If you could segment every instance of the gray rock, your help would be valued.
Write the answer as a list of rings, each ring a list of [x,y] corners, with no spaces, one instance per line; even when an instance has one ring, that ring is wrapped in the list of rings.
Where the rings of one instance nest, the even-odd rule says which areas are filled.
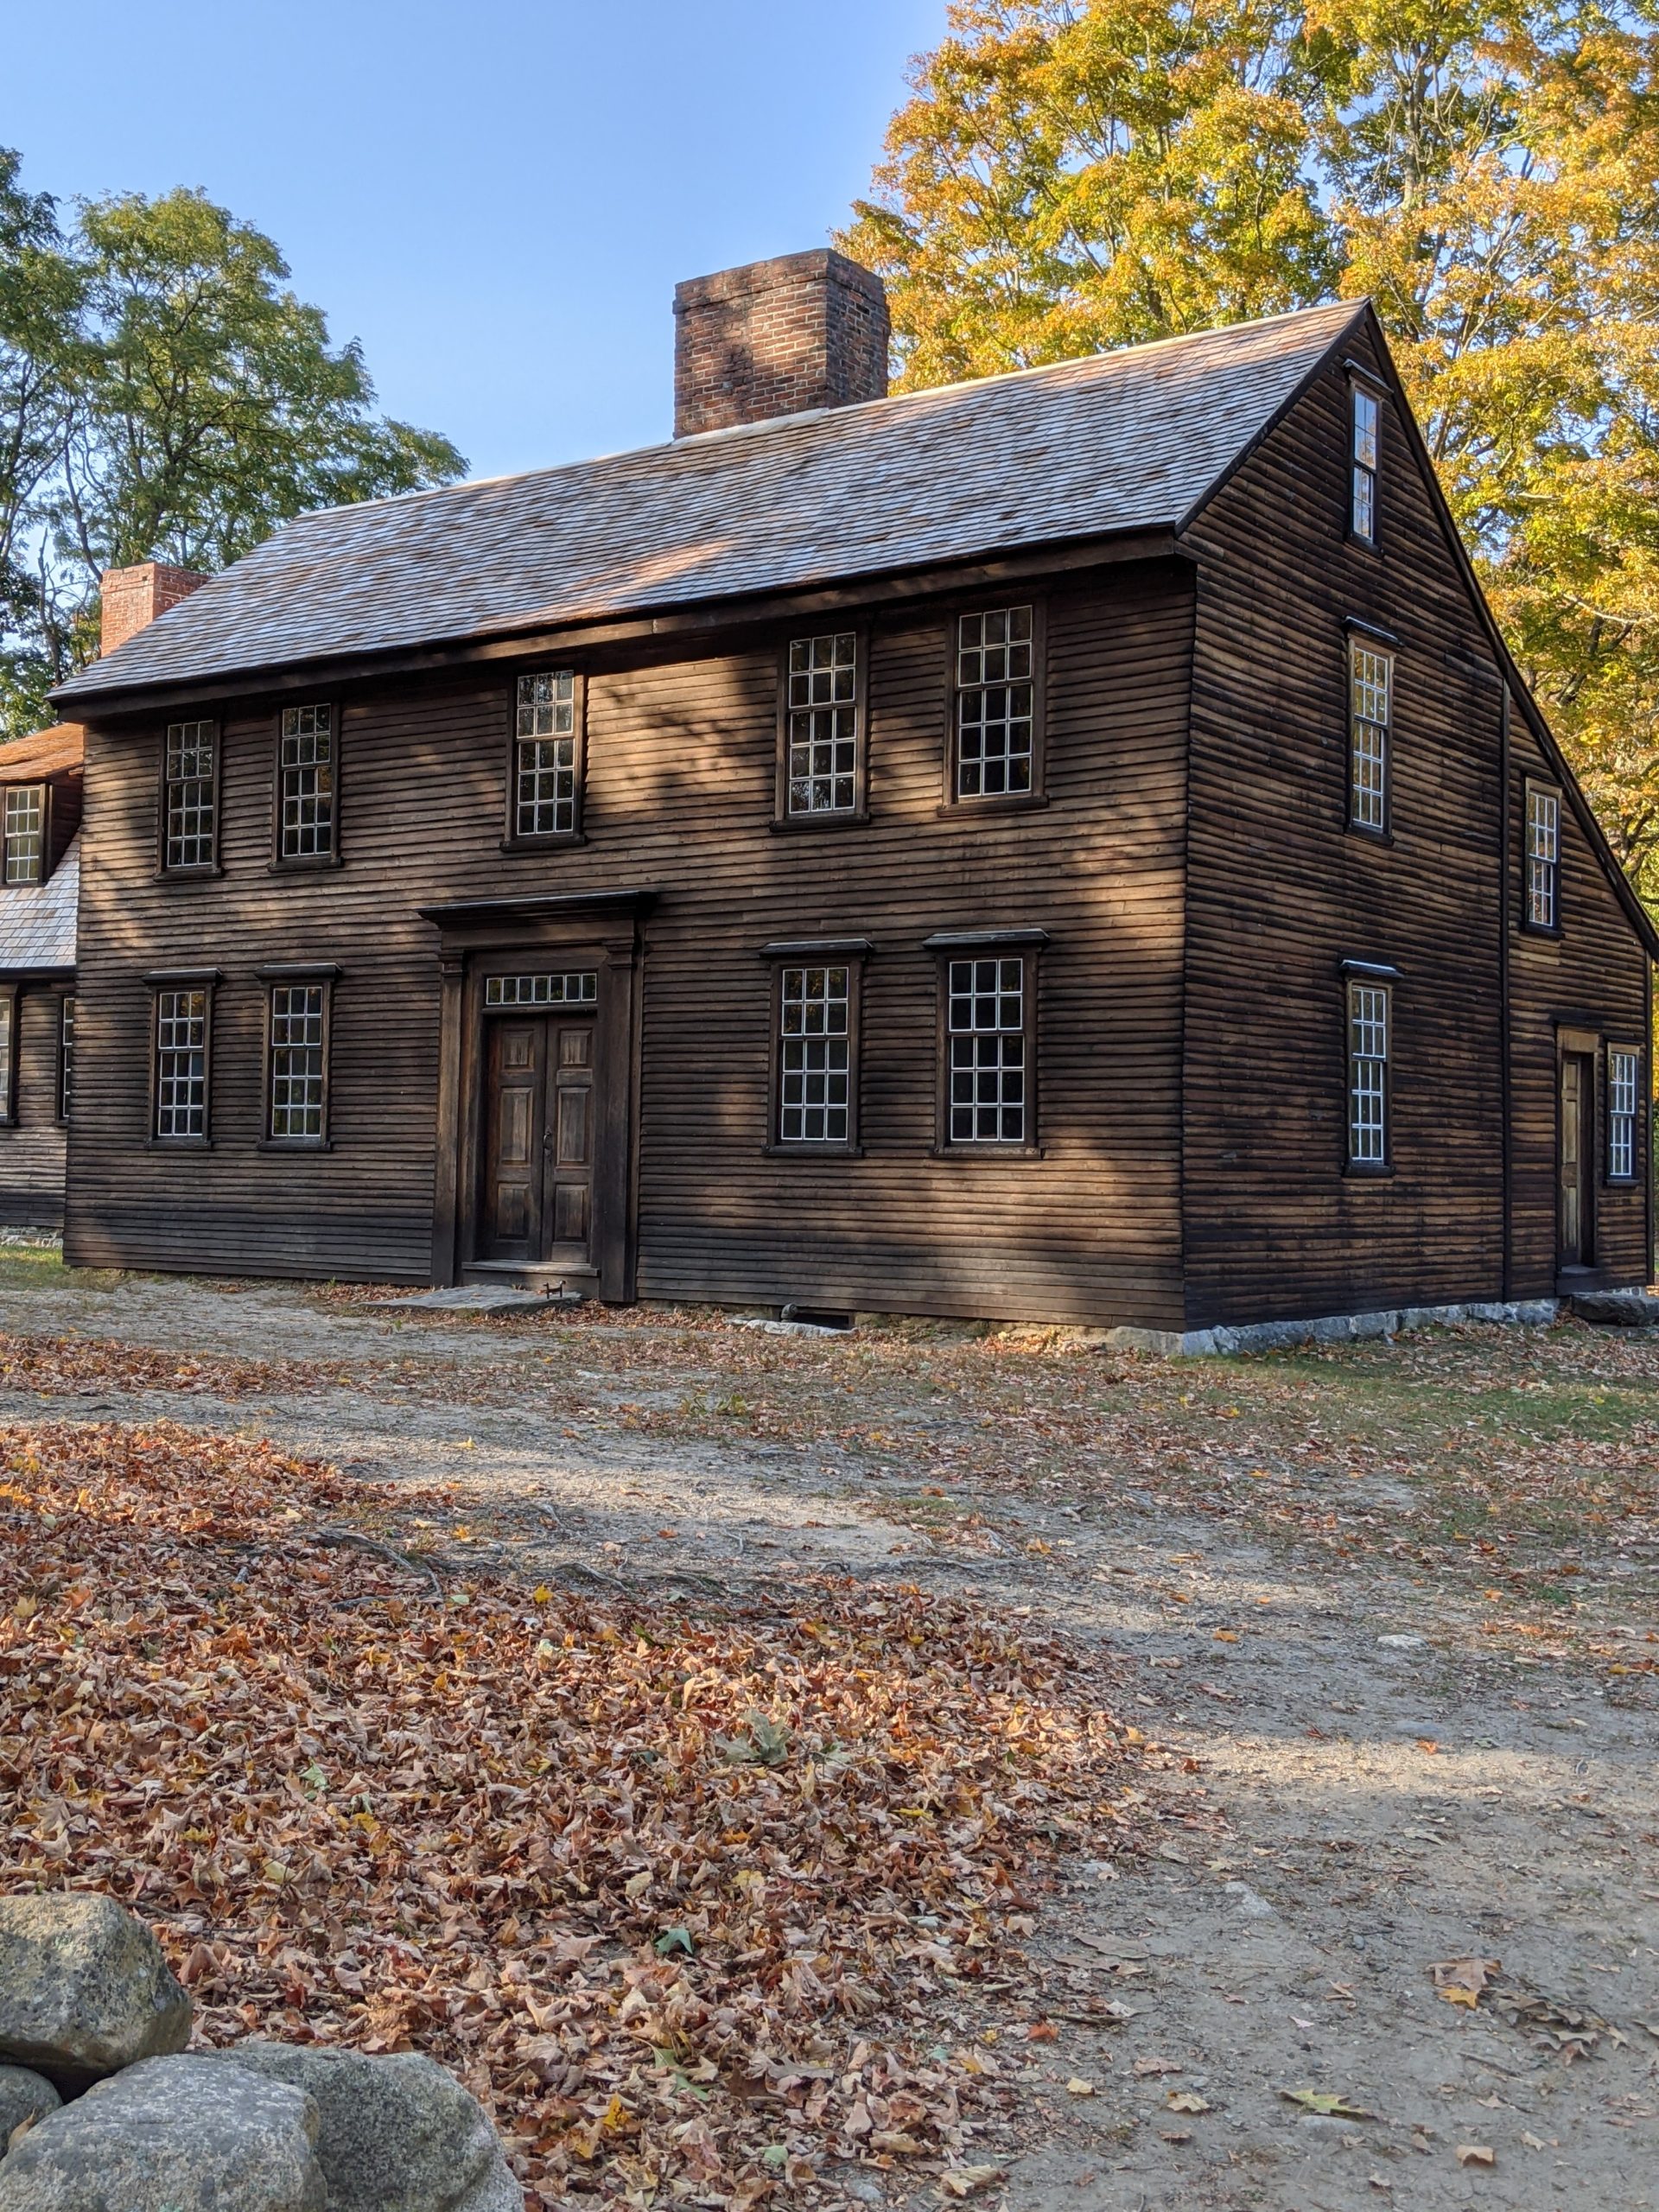
[[[321,2118],[316,2154],[327,2183],[327,2212],[524,2212],[524,2192],[507,2166],[499,2139],[483,2109],[459,2082],[437,2063],[420,2054],[368,2055],[348,2050],[250,2040],[214,2054],[217,2060],[303,2089],[315,2101]]]
[[[313,2150],[318,2130],[317,2107],[302,2090],[199,2056],[172,2056],[142,2061],[37,2122],[0,2163],[0,2212],[324,2212],[327,2201],[322,2173]]]
[[[1620,1327],[1659,1327],[1659,1298],[1637,1288],[1574,1294],[1568,1301],[1575,1317],[1596,1325]]]
[[[59,2094],[41,2074],[19,2067],[0,2064],[0,2157],[3,2156],[11,2133],[26,2121],[38,2120],[60,2105]]]
[[[189,2037],[191,1999],[172,1974],[152,1931],[110,1897],[96,1892],[57,1892],[0,1897],[0,2059],[36,2069],[61,2089],[77,2089],[142,2059],[181,2050]]]

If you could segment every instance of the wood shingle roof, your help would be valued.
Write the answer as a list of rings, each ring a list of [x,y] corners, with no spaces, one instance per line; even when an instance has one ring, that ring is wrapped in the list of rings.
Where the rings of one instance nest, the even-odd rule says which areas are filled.
[[[737,427],[593,461],[315,512],[296,520],[53,696],[90,704],[104,695],[413,646],[507,636],[569,623],[836,582],[1023,549],[1181,526],[1277,416],[1366,309],[1349,302],[958,385]]]

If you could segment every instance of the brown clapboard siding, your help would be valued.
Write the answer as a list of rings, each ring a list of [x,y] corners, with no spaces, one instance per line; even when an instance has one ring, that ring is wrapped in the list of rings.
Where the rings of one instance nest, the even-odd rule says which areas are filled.
[[[643,1295],[1179,1325],[1180,954],[1192,588],[1186,563],[1111,566],[1047,590],[1047,806],[1016,813],[940,817],[950,605],[880,610],[870,625],[868,825],[780,836],[772,829],[779,644],[827,626],[822,614],[673,657],[661,648],[588,658],[585,843],[551,853],[499,850],[513,668],[340,687],[341,867],[308,873],[270,871],[274,709],[229,712],[222,722],[220,876],[194,882],[156,879],[157,726],[90,732],[80,1064],[68,1245],[79,1262],[394,1280],[426,1279],[432,1249],[440,988],[435,933],[416,910],[442,902],[628,887],[659,892],[645,931],[639,1133],[639,1289]],[[933,1159],[937,966],[922,941],[938,929],[1042,927],[1052,940],[1038,961],[1039,1160]],[[768,1158],[771,990],[760,949],[770,940],[836,933],[871,938],[863,1014],[861,1158],[822,1160]],[[329,1153],[261,1154],[262,966],[282,960],[335,963]],[[211,1149],[184,1154],[148,1143],[149,973],[203,965],[217,969]],[[976,604],[1031,596],[1028,582]]]
[[[1515,1261],[1505,1282],[1500,862],[1503,689],[1491,642],[1394,402],[1384,407],[1379,550],[1346,538],[1348,379],[1333,362],[1208,508],[1191,535],[1201,551],[1192,705],[1183,1205],[1187,1319],[1192,1326],[1554,1291],[1554,1017],[1575,1007],[1605,1036],[1643,1041],[1646,954],[1575,818],[1564,816],[1563,938],[1524,943],[1511,887]],[[1339,963],[1346,957],[1394,964],[1393,1175],[1376,1179],[1344,1176],[1345,1061]],[[1390,842],[1346,832],[1346,621],[1355,617],[1396,637]],[[1645,1209],[1638,1189],[1602,1193],[1604,1274],[1619,1282],[1646,1278]],[[1543,758],[1517,709],[1512,717],[1511,853],[1518,857],[1522,776]],[[1382,366],[1368,333],[1350,349]]]
[[[17,993],[14,1120],[0,1128],[0,1224],[20,1227],[56,1228],[64,1218],[65,1130],[58,1117],[60,996],[57,991],[26,984]]]

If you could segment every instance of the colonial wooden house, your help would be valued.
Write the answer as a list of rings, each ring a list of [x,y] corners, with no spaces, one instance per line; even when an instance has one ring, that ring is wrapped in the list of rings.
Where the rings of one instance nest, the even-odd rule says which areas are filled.
[[[76,926],[82,785],[82,732],[75,725],[60,725],[0,747],[0,1225],[44,1228],[60,1226],[64,1217],[66,1125],[73,1090],[75,1025]]]
[[[887,312],[874,278],[817,251],[680,288],[676,440],[607,460],[308,516],[168,610],[58,694],[86,727],[88,821],[67,1250],[78,1262],[441,1282],[508,1274],[601,1295],[1074,1320],[1183,1332],[1228,1323],[1541,1296],[1649,1276],[1649,964],[1656,940],[1484,608],[1370,308],[1336,305],[945,390],[886,397]]]

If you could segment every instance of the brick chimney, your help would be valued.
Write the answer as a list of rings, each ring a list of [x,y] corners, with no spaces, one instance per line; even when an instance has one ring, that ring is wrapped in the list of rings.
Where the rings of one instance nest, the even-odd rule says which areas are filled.
[[[887,396],[889,316],[880,278],[835,251],[819,248],[682,283],[676,288],[676,437],[808,410],[843,406]]]
[[[104,572],[101,578],[101,652],[105,657],[209,579],[199,573],[156,562],[147,562],[134,566]]]

